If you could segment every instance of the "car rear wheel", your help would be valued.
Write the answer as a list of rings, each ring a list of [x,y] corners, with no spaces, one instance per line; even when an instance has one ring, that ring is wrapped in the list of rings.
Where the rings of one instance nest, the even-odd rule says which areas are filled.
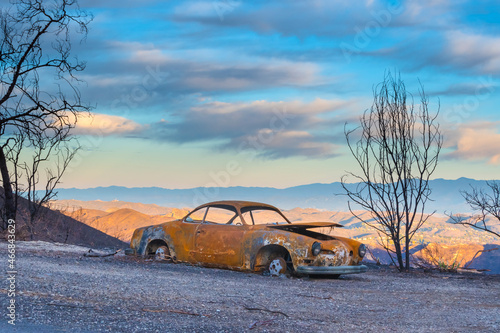
[[[156,261],[166,261],[171,259],[169,250],[167,246],[160,246],[156,249],[155,253],[154,258]]]

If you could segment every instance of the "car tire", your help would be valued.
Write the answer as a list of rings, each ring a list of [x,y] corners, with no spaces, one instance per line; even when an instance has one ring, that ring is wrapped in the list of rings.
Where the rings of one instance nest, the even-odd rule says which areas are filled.
[[[157,261],[171,261],[170,252],[167,246],[159,246],[156,250],[154,256],[154,260]]]

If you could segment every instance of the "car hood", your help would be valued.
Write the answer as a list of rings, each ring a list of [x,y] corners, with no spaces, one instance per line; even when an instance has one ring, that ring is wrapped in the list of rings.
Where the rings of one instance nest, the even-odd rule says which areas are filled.
[[[337,223],[331,222],[304,222],[300,223],[296,223],[279,225],[270,225],[266,227],[277,229],[293,231],[300,230],[310,229],[314,228],[339,227],[343,227],[343,225]]]

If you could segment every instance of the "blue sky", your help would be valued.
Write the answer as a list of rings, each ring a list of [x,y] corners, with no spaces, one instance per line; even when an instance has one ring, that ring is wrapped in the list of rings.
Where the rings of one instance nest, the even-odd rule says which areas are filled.
[[[343,132],[344,124],[356,125],[362,112],[371,106],[373,87],[382,80],[386,71],[400,72],[408,90],[418,96],[419,79],[430,98],[432,111],[440,105],[439,120],[445,139],[440,163],[434,178],[454,178],[497,179],[500,169],[500,16],[500,4],[496,1],[362,1],[352,2],[328,0],[290,1],[240,1],[226,0],[204,1],[108,1],[80,0],[80,5],[94,14],[87,40],[81,44],[74,42],[74,50],[78,57],[87,61],[87,69],[79,76],[87,82],[81,89],[84,99],[95,106],[93,119],[81,119],[75,132],[84,146],[64,178],[63,187],[87,187],[117,185],[186,188],[201,186],[261,186],[284,187],[309,183],[338,181],[346,171],[356,171],[353,159],[348,153]]]

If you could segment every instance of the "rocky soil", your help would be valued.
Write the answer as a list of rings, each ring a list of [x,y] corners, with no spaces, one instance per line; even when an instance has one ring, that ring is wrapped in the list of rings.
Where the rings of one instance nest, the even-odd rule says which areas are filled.
[[[162,263],[124,256],[120,253],[111,257],[99,258],[82,256],[89,248],[64,245],[60,246],[42,242],[17,242],[16,326],[14,331],[3,313],[0,323],[0,331],[31,332],[259,332],[500,332],[500,275],[425,273],[401,274],[390,269],[373,266],[367,273],[342,277],[338,280],[305,278],[269,277],[255,274],[197,267],[181,264]],[[6,305],[9,300],[7,276],[5,272],[0,291],[2,311],[6,312]],[[7,243],[0,242],[0,253],[7,271]]]

